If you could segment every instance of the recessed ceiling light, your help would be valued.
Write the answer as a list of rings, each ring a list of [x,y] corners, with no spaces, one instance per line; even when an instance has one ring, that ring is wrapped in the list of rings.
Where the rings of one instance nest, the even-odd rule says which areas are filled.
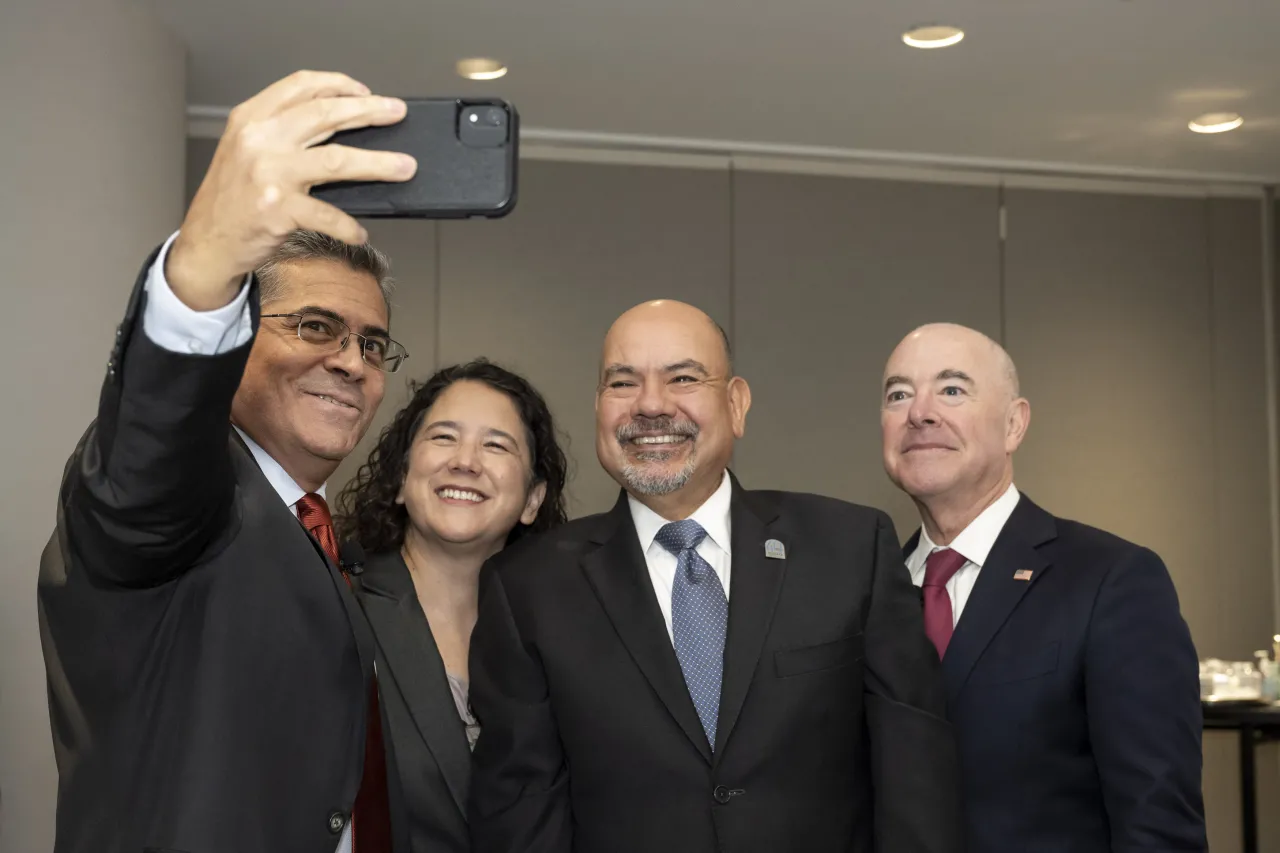
[[[508,70],[499,60],[484,58],[466,58],[458,61],[456,65],[457,74],[465,78],[475,80],[490,80],[497,79],[505,75]]]
[[[1204,134],[1221,133],[1236,129],[1243,124],[1243,117],[1236,113],[1225,112],[1209,113],[1197,117],[1188,123],[1189,129],[1195,132]]]
[[[941,25],[930,25],[913,28],[902,34],[902,40],[909,46],[924,49],[942,48],[956,44],[964,38],[964,32],[957,27]]]

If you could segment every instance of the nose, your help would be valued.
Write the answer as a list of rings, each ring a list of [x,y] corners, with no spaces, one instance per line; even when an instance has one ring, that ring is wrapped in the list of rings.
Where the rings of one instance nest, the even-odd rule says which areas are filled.
[[[479,474],[481,468],[480,453],[474,442],[467,440],[459,440],[456,444],[450,462],[450,470],[456,472],[463,472],[471,474]]]
[[[667,391],[665,383],[658,381],[644,381],[633,405],[633,416],[652,418],[664,416],[674,416],[676,409]]]
[[[912,427],[921,428],[927,426],[934,426],[938,424],[938,420],[933,399],[930,394],[917,394],[912,399],[907,414],[909,423]]]
[[[327,357],[325,363],[327,369],[342,374],[345,378],[355,381],[359,381],[370,368],[363,360],[360,348],[364,343],[354,335],[350,333],[339,349],[330,353]]]

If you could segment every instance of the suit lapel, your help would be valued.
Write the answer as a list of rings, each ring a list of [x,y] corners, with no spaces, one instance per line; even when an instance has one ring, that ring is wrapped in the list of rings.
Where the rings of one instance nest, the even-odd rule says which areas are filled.
[[[262,505],[267,512],[280,514],[282,535],[297,537],[299,543],[307,543],[321,561],[341,601],[355,640],[362,671],[366,684],[373,675],[374,647],[373,636],[347,581],[339,569],[328,557],[321,546],[303,527],[290,507],[284,504],[273,486],[259,467],[256,460],[235,429],[231,427],[232,454],[242,453],[242,463],[254,479],[252,487],[263,496]]]
[[[975,586],[966,603],[942,662],[949,698],[954,699],[960,693],[977,661],[1026,593],[1050,570],[1051,564],[1036,547],[1056,537],[1056,528],[1051,517],[1023,495],[998,537],[979,574]],[[1015,572],[1031,572],[1027,580],[1015,578]]]
[[[603,607],[631,656],[673,718],[708,762],[711,758],[711,750],[689,694],[651,582],[624,492],[611,512],[605,515],[591,540],[600,546],[583,557],[584,571]]]
[[[731,563],[728,629],[715,752],[717,757],[723,754],[750,687],[771,622],[786,566],[786,560],[766,557],[765,544],[777,515],[776,510],[743,490],[734,478],[731,508]],[[782,539],[784,549],[793,544]]]
[[[443,663],[407,568],[398,553],[375,555],[366,566],[360,599],[376,639],[385,670],[379,673],[384,692],[388,681],[393,682],[403,698],[420,736],[432,753],[458,808],[465,817],[471,757],[464,727],[457,710]],[[411,785],[416,780],[406,779],[404,784]]]

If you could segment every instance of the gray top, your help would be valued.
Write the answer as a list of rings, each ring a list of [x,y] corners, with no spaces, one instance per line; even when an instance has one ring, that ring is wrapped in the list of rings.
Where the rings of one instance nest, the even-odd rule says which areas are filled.
[[[469,691],[469,686],[467,681],[452,673],[446,672],[455,704],[464,726],[469,746],[473,749],[480,732],[480,728],[478,722],[471,712],[468,699]]]

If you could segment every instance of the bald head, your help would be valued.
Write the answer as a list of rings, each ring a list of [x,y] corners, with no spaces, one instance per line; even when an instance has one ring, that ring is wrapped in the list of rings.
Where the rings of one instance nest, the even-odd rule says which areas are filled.
[[[991,338],[975,330],[955,324],[940,323],[918,327],[901,341],[888,360],[883,377],[881,415],[885,467],[891,479],[919,503],[942,502],[959,505],[966,511],[982,508],[1012,482],[1012,455],[1025,435],[1030,413],[1029,404],[1021,397],[1016,367],[1006,351]]]
[[[935,323],[921,326],[909,333],[895,349],[886,368],[886,386],[893,377],[890,373],[895,358],[908,352],[921,349],[930,351],[945,350],[965,354],[965,359],[986,375],[988,382],[994,383],[995,390],[1002,391],[1010,401],[1020,396],[1020,385],[1015,364],[1005,349],[989,336],[963,325],[947,323]]]
[[[597,454],[604,468],[633,495],[666,518],[683,518],[718,488],[732,453],[734,441],[743,434],[750,395],[745,381],[733,375],[729,342],[723,330],[703,310],[675,300],[656,300],[637,305],[620,316],[609,329],[603,345],[597,399]]]
[[[701,309],[681,301],[664,299],[644,302],[626,311],[613,323],[605,337],[602,359],[602,375],[608,364],[607,355],[611,344],[622,337],[644,332],[644,328],[687,329],[694,337],[704,332],[714,335],[716,345],[720,347],[723,360],[718,366],[725,375],[733,375],[733,360],[731,343],[725,330]]]

